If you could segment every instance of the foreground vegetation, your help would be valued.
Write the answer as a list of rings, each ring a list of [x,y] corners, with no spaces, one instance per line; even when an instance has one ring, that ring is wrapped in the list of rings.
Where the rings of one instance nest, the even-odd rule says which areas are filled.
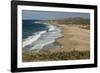
[[[27,62],[38,61],[48,61],[61,60],[71,60],[84,59],[89,59],[90,55],[90,52],[88,51],[77,51],[73,50],[75,51],[66,52],[62,51],[63,52],[52,52],[48,51],[42,52],[44,51],[36,52],[24,52],[22,58],[23,62]]]

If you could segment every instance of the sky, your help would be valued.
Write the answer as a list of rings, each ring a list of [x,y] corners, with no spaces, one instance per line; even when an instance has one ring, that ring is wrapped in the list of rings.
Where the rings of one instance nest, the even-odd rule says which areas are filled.
[[[56,19],[61,19],[72,18],[79,17],[84,18],[88,18],[89,19],[90,18],[90,14],[88,13],[83,13],[69,12],[60,12],[46,11],[41,11],[27,10],[22,10],[22,19],[25,20],[48,20],[53,19],[51,20]]]

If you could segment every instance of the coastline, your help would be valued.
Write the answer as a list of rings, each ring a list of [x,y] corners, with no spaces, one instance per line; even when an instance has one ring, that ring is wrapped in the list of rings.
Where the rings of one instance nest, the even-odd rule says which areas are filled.
[[[89,52],[90,48],[90,41],[89,43],[90,35],[89,37],[90,33],[89,30],[80,28],[80,26],[76,25],[70,25],[62,24],[52,23],[54,24],[47,22],[49,23],[42,23],[47,25],[49,29],[48,28],[47,33],[49,32],[52,34],[48,34],[49,36],[48,37],[50,36],[50,38],[48,38],[46,39],[50,39],[52,37],[55,37],[54,43],[55,42],[56,42],[60,44],[62,46],[58,48],[53,48],[55,49],[51,51],[71,51],[75,50],[82,51],[87,51],[88,50]],[[55,36],[57,37],[51,35],[55,35],[54,32],[58,35]],[[39,49],[40,50],[44,50],[44,47],[43,48]],[[50,50],[47,48],[45,48],[45,50]],[[41,37],[45,37],[46,36],[41,36]],[[33,39],[29,40],[32,41],[33,41]],[[50,32],[54,31],[53,32],[53,33]],[[53,43],[52,41],[51,45]],[[43,35],[45,34],[44,32]],[[30,43],[32,42],[27,42]],[[40,35],[38,36],[40,37]],[[33,35],[32,37],[34,37]],[[41,40],[43,40],[42,38]],[[48,45],[50,44],[46,44]],[[45,46],[47,45],[44,45]]]
[[[52,49],[42,48],[41,51],[45,51],[43,50],[47,51],[55,52],[59,51],[57,52],[62,51],[68,51],[66,52],[75,50],[78,51],[90,51],[90,31],[86,29],[81,28],[79,28],[83,26],[79,25],[74,25],[76,24],[72,25],[60,24],[54,23],[54,24],[47,22],[49,23],[43,23],[49,25],[53,25],[59,28],[60,28],[61,32],[60,32],[62,35],[63,36],[58,38],[54,41],[60,44],[61,45],[63,45],[61,47]]]

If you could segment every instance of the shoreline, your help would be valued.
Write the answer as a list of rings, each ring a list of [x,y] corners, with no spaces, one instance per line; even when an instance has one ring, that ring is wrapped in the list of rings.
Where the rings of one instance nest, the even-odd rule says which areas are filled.
[[[83,26],[81,25],[71,25],[61,24],[53,23],[55,24],[47,23],[48,24],[54,25],[58,27],[60,27],[62,32],[60,33],[64,36],[58,38],[57,40],[56,38],[56,42],[57,42],[63,46],[63,48],[57,48],[56,51],[71,51],[75,50],[82,51],[89,51],[90,49],[90,30],[81,28]]]
[[[53,52],[59,51],[57,52],[62,51],[71,51],[75,50],[80,51],[90,51],[90,41],[89,43],[90,39],[90,35],[89,37],[90,33],[90,31],[89,30],[80,28],[82,25],[71,25],[61,24],[53,23],[55,24],[48,23],[44,23],[46,24],[53,25],[59,27],[60,27],[61,31],[62,37],[57,38],[55,41],[56,42],[57,42],[61,45],[63,45],[59,48],[49,49],[46,50],[48,51],[49,50]],[[43,47],[41,50],[45,50]]]
[[[90,48],[90,44],[89,40],[90,42],[89,38],[90,40],[89,34],[89,30],[83,29],[81,28],[77,25],[70,25],[62,24],[52,23],[54,24],[48,23],[42,23],[45,24],[48,26],[49,29],[50,24],[52,26],[56,26],[59,30],[60,28],[60,32],[58,32],[62,34],[63,35],[57,38],[55,38],[54,42],[57,42],[62,46],[58,48],[54,48],[53,52],[54,51],[71,51],[75,50],[82,51],[87,51],[88,50],[89,52]],[[44,50],[44,48],[40,48],[42,49],[39,50]],[[51,31],[47,31],[47,32],[51,32],[52,30]],[[48,47],[47,50],[49,50]],[[53,29],[55,29],[54,27]],[[46,44],[48,45],[50,44]],[[47,45],[44,46],[45,47]]]

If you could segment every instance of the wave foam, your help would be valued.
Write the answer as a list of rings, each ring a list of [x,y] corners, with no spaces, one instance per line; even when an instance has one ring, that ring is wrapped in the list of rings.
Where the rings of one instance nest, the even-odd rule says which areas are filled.
[[[31,46],[31,48],[28,47],[28,51],[29,50],[33,50],[38,49],[39,50],[43,48],[45,46],[54,42],[56,42],[54,41],[60,37],[62,37],[61,31],[59,27],[52,25],[49,24],[49,28],[47,33],[47,31],[42,31],[38,33],[35,34],[37,35],[33,35],[29,37],[23,41],[23,48],[27,47],[27,46]]]
[[[46,33],[46,31],[42,31],[40,32],[33,34],[35,35],[30,36],[26,39],[23,41],[23,48],[28,45],[31,44],[31,43],[36,41],[42,34]]]

